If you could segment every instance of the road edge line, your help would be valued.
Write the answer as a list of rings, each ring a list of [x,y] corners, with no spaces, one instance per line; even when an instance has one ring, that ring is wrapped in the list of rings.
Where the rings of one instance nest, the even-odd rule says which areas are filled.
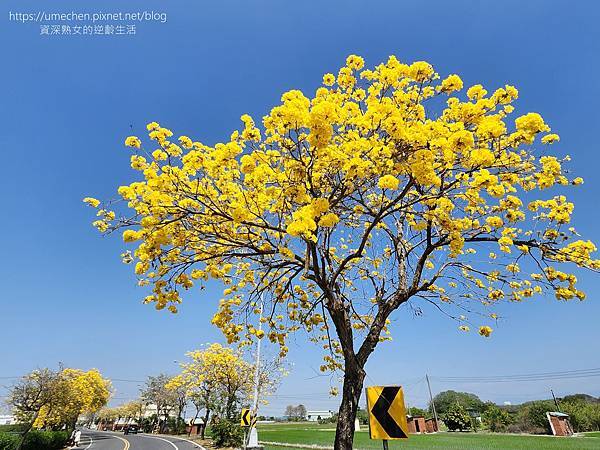
[[[193,444],[196,448],[198,448],[202,450],[208,450],[200,444],[198,443],[182,437],[174,435],[157,435],[159,436],[163,436],[166,438],[170,438],[175,439],[189,443]],[[141,435],[149,437],[157,437],[147,433],[140,433]],[[167,441],[171,443],[173,442],[169,441]],[[165,440],[167,439],[162,439]]]

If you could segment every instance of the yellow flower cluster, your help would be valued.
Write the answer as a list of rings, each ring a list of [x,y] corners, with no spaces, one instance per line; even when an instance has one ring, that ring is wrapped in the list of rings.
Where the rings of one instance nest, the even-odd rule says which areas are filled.
[[[173,137],[173,132],[154,121],[146,126],[153,150],[145,152],[138,137],[127,137],[126,145],[133,148],[131,164],[140,179],[117,189],[128,213],[117,221],[113,212],[102,210],[94,224],[102,233],[125,227],[123,241],[136,247],[130,253],[139,283],[152,289],[144,301],[175,313],[183,291],[216,278],[226,285],[224,295],[213,321],[231,343],[257,338],[257,330],[244,325],[244,318],[256,312],[256,296],[268,291],[269,306],[265,337],[285,351],[287,334],[305,328],[328,354],[327,369],[338,367],[342,344],[330,335],[332,317],[339,313],[357,337],[379,325],[376,342],[389,339],[387,325],[372,319],[377,310],[394,311],[393,299],[427,296],[451,305],[459,297],[486,307],[502,300],[520,301],[546,290],[563,299],[583,297],[572,278],[545,272],[530,278],[525,264],[515,265],[515,260],[534,257],[555,263],[572,262],[590,269],[599,266],[592,254],[596,249],[590,241],[576,241],[560,227],[570,222],[574,206],[563,194],[549,198],[539,193],[553,187],[582,184],[582,179],[567,180],[562,160],[546,152],[539,158],[533,150],[537,143],[553,144],[559,141],[539,113],[529,113],[510,120],[519,91],[508,84],[490,93],[479,83],[464,90],[462,78],[454,74],[441,79],[430,64],[421,60],[407,65],[393,56],[373,68],[366,68],[362,57],[351,54],[337,74],[327,73],[312,97],[293,89],[258,123],[248,115],[241,116],[241,127],[217,145],[207,145],[185,136]],[[488,261],[472,257],[484,245]],[[85,203],[98,208],[100,201],[86,196]],[[489,337],[492,328],[483,326],[478,333]]]

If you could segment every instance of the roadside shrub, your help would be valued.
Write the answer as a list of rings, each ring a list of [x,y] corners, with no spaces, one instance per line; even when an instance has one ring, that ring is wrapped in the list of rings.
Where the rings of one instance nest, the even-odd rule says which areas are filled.
[[[58,431],[41,431],[33,430],[26,435],[22,450],[61,450],[66,446],[69,436],[68,432]],[[16,450],[21,438],[17,433],[10,433],[0,432],[0,450]]]
[[[19,440],[18,435],[5,432],[0,432],[0,450],[16,450]]]
[[[64,448],[68,441],[69,433],[64,431],[42,431],[32,430],[26,437],[22,449],[25,450],[59,450]]]
[[[139,422],[140,429],[145,433],[150,433],[153,431],[154,425],[156,419],[156,415],[154,415],[148,418],[144,418],[140,421]]]
[[[242,445],[243,439],[243,431],[241,426],[235,422],[225,419],[221,419],[212,424],[210,429],[214,444],[218,447],[237,447]]]
[[[462,406],[458,404],[453,404],[455,405],[450,405],[446,413],[442,419],[449,431],[465,431],[470,429],[472,425],[471,417],[467,412]]]
[[[175,418],[169,417],[166,424],[167,429],[169,434],[185,434],[186,430],[186,425],[185,421],[181,418]]]

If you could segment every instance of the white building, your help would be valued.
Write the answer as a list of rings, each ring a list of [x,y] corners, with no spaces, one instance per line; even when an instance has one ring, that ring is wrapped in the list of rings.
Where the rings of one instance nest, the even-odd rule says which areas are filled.
[[[10,415],[0,415],[0,425],[11,425],[16,423],[16,419],[14,416]]]
[[[315,422],[321,420],[332,418],[334,413],[332,411],[328,410],[308,410],[307,413],[306,417],[308,421]]]
[[[144,418],[148,418],[152,416],[157,414],[157,406],[154,404],[149,404],[144,407],[143,416]],[[175,418],[178,412],[173,409],[171,409],[168,413],[168,417],[170,417]]]

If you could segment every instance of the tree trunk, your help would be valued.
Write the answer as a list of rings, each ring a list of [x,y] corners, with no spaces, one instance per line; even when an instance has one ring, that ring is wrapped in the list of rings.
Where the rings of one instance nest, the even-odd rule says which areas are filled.
[[[351,450],[353,447],[353,442],[358,404],[366,374],[363,368],[359,367],[352,367],[347,362],[344,378],[342,400],[339,410],[334,447],[335,450]]]
[[[207,425],[208,427],[208,423],[210,412],[210,411],[207,407],[206,412],[204,418],[204,423],[201,429],[201,439],[204,440],[205,438],[205,432]]]

